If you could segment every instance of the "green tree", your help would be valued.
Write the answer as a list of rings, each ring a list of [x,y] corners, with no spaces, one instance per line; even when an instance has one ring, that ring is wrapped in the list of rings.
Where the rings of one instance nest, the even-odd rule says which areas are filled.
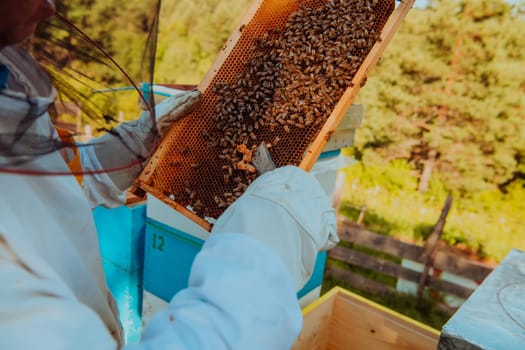
[[[425,10],[414,9],[409,13],[402,27],[386,51],[385,55],[360,97],[368,109],[366,126],[358,135],[357,144],[365,163],[401,158],[409,160],[419,175],[419,189],[425,191],[431,178],[436,172],[449,189],[468,193],[503,185],[523,175],[525,148],[524,98],[525,82],[525,36],[525,21],[521,7],[514,7],[502,0],[486,1],[434,0]]]
[[[220,50],[248,7],[251,1],[247,0],[232,1],[206,0],[197,2],[190,0],[172,1],[164,1],[161,13],[159,44],[157,60],[157,82],[164,83],[198,84],[213,63]]]
[[[105,50],[114,61],[136,82],[150,81],[150,61],[144,61],[143,56],[147,50],[146,43],[152,29],[152,24],[156,11],[157,0],[102,1],[98,0],[73,0],[68,2],[56,1],[57,12],[67,19],[72,25],[63,22],[55,18],[43,24],[31,44],[35,55],[51,74],[60,93],[60,98],[74,101],[83,108],[83,121],[97,128],[109,127],[107,116],[112,116],[115,121],[122,111],[126,115],[124,119],[135,118],[137,114],[137,93],[123,93],[117,92],[92,94],[94,91],[130,86],[130,81],[105,54],[73,28],[74,26]]]

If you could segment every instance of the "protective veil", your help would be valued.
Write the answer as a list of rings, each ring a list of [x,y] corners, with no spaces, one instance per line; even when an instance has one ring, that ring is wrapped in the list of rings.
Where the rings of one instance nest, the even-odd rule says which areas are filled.
[[[78,343],[95,348],[115,347],[121,338],[121,330],[115,310],[111,306],[111,297],[107,290],[101,264],[97,237],[90,207],[81,188],[73,176],[42,176],[13,174],[0,172],[0,188],[2,195],[0,206],[0,334],[3,349],[30,349],[52,344],[60,349],[78,348]],[[14,47],[8,47],[0,51],[0,62],[8,67],[10,75],[7,89],[0,90],[1,167],[15,171],[68,171],[67,166],[58,151],[52,151],[53,140],[58,141],[58,137],[46,111],[56,94],[36,63],[21,50]]]
[[[2,134],[0,164],[7,165],[0,174],[0,188],[2,195],[0,202],[0,337],[3,349],[21,350],[38,348],[71,349],[115,349],[121,345],[121,330],[103,276],[97,238],[90,207],[84,193],[98,204],[105,202],[118,203],[122,193],[107,174],[84,176],[83,191],[73,176],[41,176],[10,173],[4,169],[24,171],[45,171],[50,168],[67,172],[67,165],[57,150],[38,150],[38,157],[29,157],[18,149],[36,147],[34,136],[41,136],[43,140],[54,140],[58,138],[46,112],[47,105],[54,99],[55,93],[34,62],[18,49],[8,47],[0,51],[0,62],[8,67],[12,75],[7,88],[0,90],[0,130]],[[167,310],[155,316],[145,330],[142,342],[129,349],[287,349],[292,345],[301,327],[302,318],[296,298],[296,282],[291,276],[302,278],[309,272],[293,270],[301,267],[299,252],[291,267],[281,253],[284,249],[274,247],[283,243],[275,238],[261,244],[256,235],[220,230],[212,235],[196,258],[190,277],[189,287],[175,296]],[[309,221],[309,227],[299,229],[302,241],[319,248],[330,246],[326,241],[331,236],[335,217],[323,210],[322,219]],[[286,227],[297,230],[297,215],[288,215],[290,208],[271,205],[276,220],[270,220],[268,235],[282,234],[275,227]],[[83,153],[83,166],[98,167],[96,154]],[[232,228],[236,227],[237,215],[232,215]],[[318,225],[322,222],[329,228],[328,232]],[[280,177],[278,171],[268,178],[272,183],[271,176]],[[315,193],[319,191],[318,184],[313,184]],[[24,72],[17,69],[18,64],[24,68]],[[21,87],[10,91],[11,86]],[[289,204],[298,204],[293,199]]]

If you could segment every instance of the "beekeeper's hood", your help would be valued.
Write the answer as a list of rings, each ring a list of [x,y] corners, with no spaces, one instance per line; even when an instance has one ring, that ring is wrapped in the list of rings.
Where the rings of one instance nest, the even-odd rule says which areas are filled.
[[[0,65],[2,72],[0,80],[0,167],[15,168],[19,165],[34,161],[39,156],[54,152],[60,143],[56,131],[50,122],[47,111],[51,103],[55,100],[56,92],[48,78],[35,61],[23,50],[15,46],[9,46],[0,50]],[[21,67],[25,70],[22,74]]]

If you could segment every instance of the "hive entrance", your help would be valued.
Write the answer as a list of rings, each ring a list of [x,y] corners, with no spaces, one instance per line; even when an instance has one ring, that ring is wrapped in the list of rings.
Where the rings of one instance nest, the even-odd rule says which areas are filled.
[[[261,0],[255,1],[240,25],[232,34],[220,53],[214,65],[199,87],[203,94],[202,101],[192,114],[177,123],[170,131],[139,179],[138,185],[205,227],[210,228],[204,218],[217,218],[246,188],[257,176],[251,163],[251,152],[262,142],[266,143],[276,167],[292,164],[300,165],[311,144],[315,143],[323,126],[348,89],[358,90],[353,80],[359,70],[364,69],[363,63],[376,43],[380,43],[381,31],[394,9],[394,0],[366,0],[292,1]]]

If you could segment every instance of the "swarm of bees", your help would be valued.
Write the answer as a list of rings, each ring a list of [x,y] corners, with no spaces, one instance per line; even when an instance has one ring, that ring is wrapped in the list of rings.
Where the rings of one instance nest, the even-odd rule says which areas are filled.
[[[244,62],[244,71],[237,78],[236,82],[230,84],[219,82],[212,88],[217,97],[215,116],[215,130],[204,132],[203,136],[218,155],[218,160],[222,165],[224,183],[232,185],[231,191],[213,197],[219,208],[227,207],[237,199],[258,175],[247,156],[263,141],[271,151],[283,144],[282,140],[293,134],[300,135],[313,128],[318,132],[347,88],[372,47],[379,38],[378,20],[376,13],[379,0],[328,0],[320,6],[310,7],[303,5],[289,17],[283,30],[270,30],[256,40],[248,60]]]

